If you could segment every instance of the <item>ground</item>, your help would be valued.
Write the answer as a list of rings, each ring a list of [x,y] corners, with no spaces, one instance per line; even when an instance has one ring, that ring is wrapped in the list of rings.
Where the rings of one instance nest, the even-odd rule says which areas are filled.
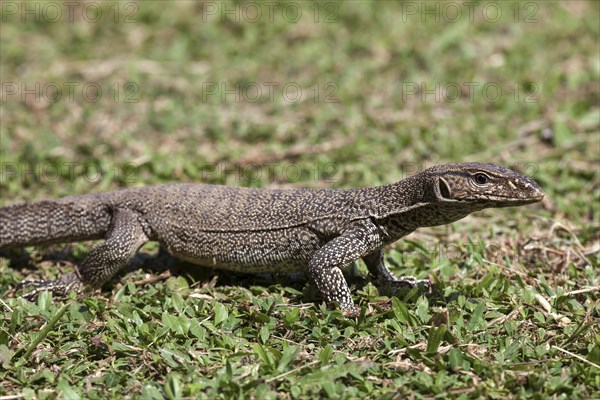
[[[61,300],[43,295],[34,303],[12,296],[12,289],[24,278],[54,277],[84,259],[93,242],[36,248],[0,260],[0,398],[315,398],[490,398],[575,399],[600,398],[599,257],[600,245],[600,101],[599,1],[531,2],[203,2],[5,2],[1,3],[0,202],[5,204],[167,182],[201,182],[263,187],[357,187],[390,183],[434,164],[467,161],[492,162],[519,170],[535,179],[548,194],[542,203],[525,207],[482,211],[449,226],[422,229],[386,249],[386,260],[396,274],[429,278],[436,283],[432,294],[402,293],[390,299],[369,282],[362,262],[353,267],[353,299],[363,308],[359,318],[347,318],[317,302],[301,276],[233,276],[158,257],[156,243],[146,245],[130,270],[90,297]]]

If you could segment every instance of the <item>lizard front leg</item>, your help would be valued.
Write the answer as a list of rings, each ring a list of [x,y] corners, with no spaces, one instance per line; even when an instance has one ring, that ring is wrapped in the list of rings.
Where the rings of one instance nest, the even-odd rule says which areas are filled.
[[[340,268],[381,247],[383,243],[380,230],[369,220],[363,220],[355,223],[347,229],[339,236],[328,242],[315,253],[309,263],[308,270],[310,279],[326,302],[330,305],[337,303],[340,309],[349,314],[353,314],[358,311],[354,304],[347,284]]]
[[[428,279],[418,279],[412,276],[408,276],[396,277],[387,267],[384,260],[384,253],[383,249],[378,249],[366,255],[362,258],[371,274],[376,278],[378,286],[385,291],[391,291],[393,292],[400,288],[406,287],[408,288],[421,287],[429,291],[431,284]]]
[[[128,264],[141,246],[149,240],[144,231],[139,219],[139,215],[130,209],[117,209],[113,213],[109,230],[105,242],[94,247],[75,272],[63,275],[54,280],[46,281],[33,281],[25,282],[22,287],[34,287],[33,291],[26,293],[25,297],[29,299],[35,298],[41,291],[49,290],[58,295],[64,296],[70,291],[74,290],[80,292],[85,285],[95,288],[100,287],[114,276],[117,272]]]

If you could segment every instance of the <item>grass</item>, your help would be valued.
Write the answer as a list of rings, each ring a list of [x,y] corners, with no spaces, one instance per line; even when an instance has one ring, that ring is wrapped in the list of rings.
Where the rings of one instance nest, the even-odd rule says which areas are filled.
[[[390,299],[368,282],[363,264],[354,265],[353,296],[364,312],[353,320],[321,305],[299,277],[240,276],[213,272],[172,260],[169,270],[152,242],[143,248],[132,269],[92,296],[57,300],[44,293],[35,303],[7,295],[25,277],[54,277],[81,261],[94,243],[49,246],[0,259],[0,317],[0,398],[314,398],[470,398],[577,399],[600,398],[599,266],[600,162],[599,3],[593,1],[475,2],[471,18],[465,5],[454,22],[456,2],[278,2],[271,11],[262,2],[258,19],[247,2],[150,2],[99,2],[103,14],[94,21],[96,8],[81,1],[74,5],[72,23],[63,3],[2,2],[0,56],[2,87],[0,135],[0,187],[2,204],[166,182],[205,182],[257,187],[355,187],[393,182],[432,164],[465,161],[487,161],[517,168],[532,176],[548,193],[543,203],[515,209],[486,210],[446,227],[422,229],[387,249],[387,262],[396,274],[429,277],[436,282],[432,296],[404,293]],[[55,21],[47,4],[57,5],[63,14]],[[295,23],[294,9],[303,13]],[[496,21],[495,6],[502,8]]]

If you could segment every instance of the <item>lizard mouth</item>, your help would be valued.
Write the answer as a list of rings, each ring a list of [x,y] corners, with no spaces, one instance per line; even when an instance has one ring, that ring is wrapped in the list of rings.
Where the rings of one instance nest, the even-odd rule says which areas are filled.
[[[496,196],[492,200],[497,202],[499,206],[509,207],[513,206],[524,205],[538,202],[542,200],[544,196],[543,195],[537,196],[518,198],[511,198]]]
[[[534,203],[541,201],[544,197],[544,192],[540,193],[536,193],[529,196],[518,197],[520,198],[505,196],[497,195],[490,196],[486,199],[495,203],[494,207],[509,207],[529,204]]]

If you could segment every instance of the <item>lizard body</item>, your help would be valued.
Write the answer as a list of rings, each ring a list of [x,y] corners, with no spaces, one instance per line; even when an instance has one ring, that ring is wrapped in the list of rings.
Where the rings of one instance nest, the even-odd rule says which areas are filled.
[[[306,271],[327,303],[337,302],[343,311],[355,310],[349,290],[340,268],[360,258],[364,260],[370,273],[385,283],[414,284],[413,280],[394,277],[383,262],[383,248],[420,227],[448,224],[484,208],[523,205],[541,200],[545,194],[533,180],[502,167],[490,164],[464,163],[437,166],[390,185],[352,189],[259,189],[197,184],[172,184],[129,189],[14,205],[0,208],[0,249],[105,238],[105,242],[94,247],[75,272],[51,281],[43,281],[40,287],[56,290],[66,290],[83,286],[100,287],[128,263],[143,244],[150,240],[157,241],[172,255],[194,263],[222,269],[251,273]]]

